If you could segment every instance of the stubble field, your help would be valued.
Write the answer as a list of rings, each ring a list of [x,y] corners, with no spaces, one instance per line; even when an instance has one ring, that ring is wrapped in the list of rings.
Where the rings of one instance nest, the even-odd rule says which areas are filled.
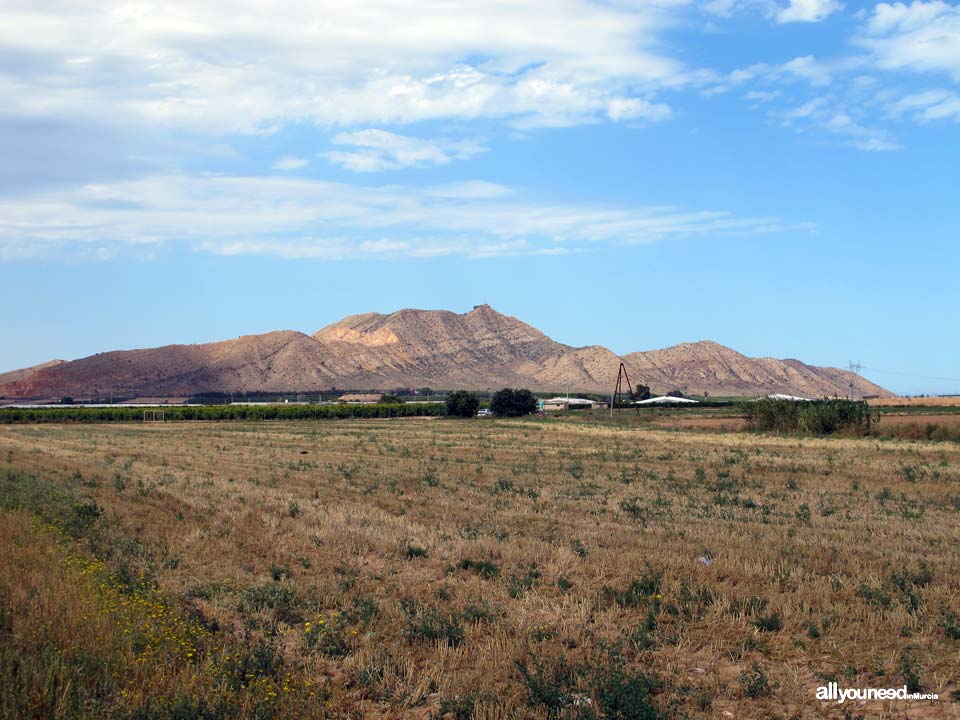
[[[301,422],[0,426],[0,563],[2,716],[165,718],[181,717],[584,718],[960,717],[960,445],[869,439],[800,439],[747,434],[626,428],[587,422],[409,419]],[[819,703],[815,689],[833,680],[845,687],[900,687],[940,694],[940,702]]]

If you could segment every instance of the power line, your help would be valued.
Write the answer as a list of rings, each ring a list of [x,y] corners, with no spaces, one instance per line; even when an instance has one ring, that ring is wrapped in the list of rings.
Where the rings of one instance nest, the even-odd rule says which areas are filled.
[[[891,370],[887,370],[866,366],[860,366],[864,370],[868,370],[873,372],[898,375],[915,378],[922,379],[938,380],[954,382],[960,382],[960,378],[956,378],[940,376],[934,376]]]
[[[859,361],[855,363],[851,361],[849,363],[849,368],[856,376],[856,383],[851,379],[850,383],[851,399],[860,399],[855,396],[860,394],[860,372],[863,366]]]

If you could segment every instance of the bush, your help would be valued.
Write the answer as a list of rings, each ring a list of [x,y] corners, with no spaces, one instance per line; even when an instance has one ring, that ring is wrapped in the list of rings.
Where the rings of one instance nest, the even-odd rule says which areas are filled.
[[[758,663],[754,661],[751,670],[742,672],[740,678],[744,689],[744,693],[748,698],[755,699],[769,694],[771,690],[768,676]]]
[[[446,410],[448,415],[459,417],[471,417],[475,416],[479,408],[480,403],[478,398],[470,392],[462,390],[452,392],[447,396],[446,403]]]
[[[495,393],[491,402],[491,409],[497,416],[508,417],[518,417],[527,415],[536,412],[538,405],[536,397],[527,389],[516,389],[504,388]]]
[[[432,607],[422,607],[413,600],[405,599],[400,602],[403,610],[407,617],[407,627],[401,632],[410,643],[421,642],[433,642],[442,641],[452,647],[462,645],[464,638],[464,628],[457,619],[450,615],[441,613],[439,609]]]
[[[474,560],[466,558],[460,561],[457,566],[460,569],[472,571],[483,577],[488,579],[494,577],[499,574],[499,569],[497,565],[491,561],[481,560]]]
[[[760,400],[742,403],[740,407],[746,415],[750,429],[786,434],[817,435],[826,435],[842,432],[859,435],[869,435],[878,425],[878,413],[869,407],[867,403],[847,400],[797,401],[764,398]]]

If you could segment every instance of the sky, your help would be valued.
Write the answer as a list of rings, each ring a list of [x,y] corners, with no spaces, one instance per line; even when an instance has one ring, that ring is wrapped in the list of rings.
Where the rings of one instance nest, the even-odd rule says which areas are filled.
[[[464,312],[484,302],[571,345],[601,344],[621,353],[710,338],[751,356],[794,357],[818,366],[862,363],[864,375],[899,394],[960,392],[960,5],[936,0],[905,3],[845,3],[838,0],[477,1],[377,0],[290,2],[198,0],[149,3],[7,0],[0,11],[0,371],[115,349],[211,341],[280,329],[314,331],[349,314],[414,307]]]

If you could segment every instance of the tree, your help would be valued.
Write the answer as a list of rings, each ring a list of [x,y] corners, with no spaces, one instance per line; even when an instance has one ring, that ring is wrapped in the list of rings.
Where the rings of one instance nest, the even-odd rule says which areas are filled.
[[[404,400],[396,395],[392,394],[382,394],[379,399],[377,403],[384,404],[403,404]]]
[[[505,417],[518,417],[527,415],[536,411],[538,406],[536,397],[527,389],[516,389],[504,388],[495,393],[491,402],[491,409],[495,415]]]
[[[641,384],[637,384],[635,394],[638,400],[644,400],[648,399],[653,396],[648,385]]]
[[[685,394],[681,391],[677,389],[675,389],[666,393],[666,396],[671,397],[681,398],[685,398]]]
[[[460,417],[471,417],[475,416],[479,408],[480,403],[478,398],[474,394],[464,390],[450,392],[446,399],[447,414],[451,416]]]

